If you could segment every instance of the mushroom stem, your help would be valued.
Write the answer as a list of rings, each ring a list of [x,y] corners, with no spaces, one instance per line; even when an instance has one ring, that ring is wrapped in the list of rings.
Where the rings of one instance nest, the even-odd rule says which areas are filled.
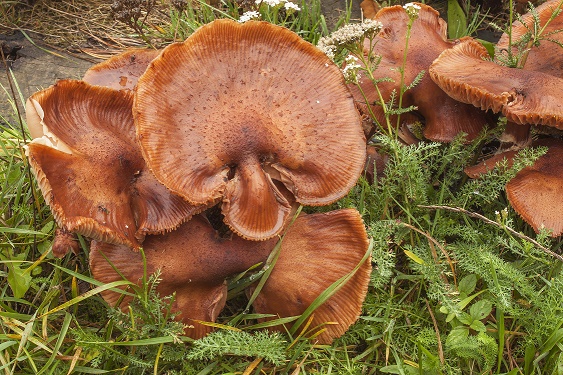
[[[501,145],[499,149],[500,151],[504,151],[514,149],[518,150],[525,147],[529,145],[531,141],[531,124],[526,124],[520,125],[515,123],[511,121],[507,121],[506,126],[504,131],[500,137]]]

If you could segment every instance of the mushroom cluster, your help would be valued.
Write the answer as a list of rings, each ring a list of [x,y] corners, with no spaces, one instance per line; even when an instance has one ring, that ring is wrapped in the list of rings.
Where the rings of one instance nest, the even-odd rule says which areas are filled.
[[[365,15],[382,24],[382,29],[373,40],[365,39],[363,47],[365,56],[372,55],[380,59],[377,69],[373,71],[373,78],[380,81],[376,87],[368,75],[361,76],[357,85],[351,83],[350,87],[359,107],[361,113],[372,116],[380,123],[385,123],[385,115],[381,105],[380,94],[385,103],[400,90],[401,78],[401,67],[406,48],[407,28],[410,18],[402,5],[382,8],[374,14],[373,8]],[[403,107],[415,106],[417,110],[401,115],[401,130],[408,133],[407,125],[420,121],[424,126],[424,137],[433,141],[450,142],[461,132],[467,134],[467,140],[473,140],[489,122],[485,112],[454,99],[441,89],[426,73],[419,83],[405,92],[402,103]],[[406,58],[406,65],[404,69],[404,82],[408,87],[421,72],[427,72],[430,65],[442,52],[450,49],[459,43],[459,39],[452,41],[447,39],[447,24],[432,7],[419,3],[411,3],[418,8],[417,18],[413,21]],[[396,116],[392,116],[391,120],[394,125],[397,121]],[[368,9],[369,1],[363,8]]]
[[[424,125],[423,136],[429,140],[447,142],[462,132],[467,133],[467,140],[473,140],[486,125],[492,126],[490,113],[503,115],[507,121],[498,153],[479,165],[466,168],[466,173],[474,179],[503,159],[513,159],[519,149],[528,146],[547,146],[550,150],[533,165],[521,171],[506,186],[507,197],[514,209],[538,232],[541,228],[550,229],[554,237],[563,234],[563,212],[561,162],[559,157],[563,144],[559,138],[546,138],[532,141],[531,128],[548,127],[563,131],[563,48],[563,25],[562,4],[560,0],[549,0],[521,17],[511,25],[511,32],[503,34],[496,45],[493,59],[481,42],[470,37],[453,40],[447,40],[446,23],[433,8],[421,3],[409,3],[417,12],[414,22],[405,7],[395,6],[378,9],[372,1],[365,0],[361,5],[365,16],[382,24],[381,29],[374,38],[364,38],[363,53],[367,61],[371,57],[377,61],[377,68],[370,74],[361,75],[350,87],[362,115],[381,123],[386,122],[383,105],[401,89],[401,74],[403,69],[405,86],[409,86],[421,72],[426,72],[419,83],[405,91],[402,108],[414,106],[417,110],[401,114],[399,124],[396,116],[391,116],[391,123],[399,126],[398,133],[405,144],[419,142],[408,130],[410,124],[420,121]],[[384,165],[384,156],[371,149],[368,153],[367,179],[372,181],[374,161]],[[412,27],[406,55],[405,48],[409,21]],[[376,128],[366,128],[366,136],[370,138]],[[507,64],[511,58],[517,65],[512,67]]]
[[[132,50],[89,69],[83,80],[64,80],[31,96],[27,103],[27,120],[33,139],[27,147],[27,156],[43,194],[64,236],[71,232],[91,238],[90,267],[95,278],[107,283],[125,277],[136,284],[142,281],[143,260],[137,249],[143,248],[149,273],[160,269],[162,281],[156,289],[163,295],[175,294],[174,309],[190,337],[200,338],[212,329],[201,321],[214,321],[226,303],[227,278],[265,261],[280,240],[280,255],[253,306],[257,312],[275,317],[299,316],[329,286],[348,275],[350,281],[315,311],[311,327],[319,326],[316,339],[325,344],[340,336],[359,317],[372,266],[367,257],[368,239],[360,213],[351,209],[299,216],[291,222],[299,205],[327,205],[345,196],[361,174],[366,156],[365,139],[353,98],[339,70],[321,51],[289,30],[265,22],[251,21],[242,24],[227,20],[217,20],[197,30],[185,42],[172,44],[161,51]],[[111,305],[127,306],[118,292],[107,291],[103,296]],[[224,234],[213,224],[218,218],[222,220]]]
[[[561,153],[563,146],[560,139],[545,139],[532,142],[530,132],[531,126],[545,126],[563,130],[563,50],[560,45],[563,41],[563,18],[560,0],[549,0],[514,23],[511,28],[511,36],[503,34],[496,46],[495,59],[490,59],[487,50],[477,41],[468,37],[452,48],[443,52],[430,66],[430,77],[452,98],[505,116],[507,120],[506,130],[501,137],[502,146],[499,153],[477,166],[468,168],[466,172],[472,177],[476,177],[495,166],[500,160],[513,158],[517,150],[529,145],[548,146],[549,152],[537,160],[534,166],[524,168],[506,186],[507,197],[513,207],[537,232],[542,228],[550,229],[554,237],[563,234],[563,222],[561,214],[563,210],[562,190],[563,168]],[[508,52],[518,59],[516,67],[506,66],[505,62]],[[532,30],[541,30],[543,37],[529,36]],[[523,51],[518,51],[517,46],[525,43]]]

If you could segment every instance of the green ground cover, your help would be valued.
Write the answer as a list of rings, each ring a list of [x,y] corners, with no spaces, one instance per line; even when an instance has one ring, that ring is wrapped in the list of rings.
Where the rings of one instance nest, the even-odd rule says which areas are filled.
[[[88,267],[89,242],[80,236],[81,251],[58,260],[50,252],[56,224],[31,173],[23,150],[30,138],[23,118],[13,123],[5,113],[0,144],[0,374],[316,374],[563,374],[563,281],[560,238],[552,238],[546,229],[536,234],[511,207],[504,192],[506,183],[547,151],[544,147],[520,149],[512,165],[505,162],[474,181],[462,171],[496,146],[505,124],[501,117],[496,128],[483,130],[479,136],[468,144],[462,134],[450,143],[423,142],[405,147],[393,127],[381,126],[369,142],[389,158],[381,175],[372,183],[362,177],[347,197],[329,207],[318,209],[305,208],[310,212],[352,207],[361,213],[370,237],[373,271],[368,294],[359,321],[331,345],[317,345],[303,332],[287,335],[264,331],[243,310],[247,303],[241,295],[233,295],[217,322],[218,330],[197,342],[183,336],[182,326],[172,319],[168,297],[155,294],[159,274],[149,276],[142,287],[132,290],[136,297],[127,312],[110,308],[100,296],[101,292],[128,282],[102,284],[91,277]],[[147,28],[142,17],[122,17],[138,37],[148,42],[185,38],[199,26],[216,18],[238,18],[244,13],[235,2],[216,10],[206,5],[175,1],[169,8],[170,28]],[[286,12],[266,4],[248,6],[244,9],[258,11],[261,19],[286,26],[314,44],[331,32],[320,10],[319,0],[299,4],[300,12]],[[473,33],[480,18],[467,10],[451,10],[465,33]],[[385,113],[386,121],[403,112],[400,97],[410,88],[404,85]],[[15,83],[5,88],[16,103],[25,103]],[[334,55],[338,64],[353,50],[353,45],[345,45]],[[337,29],[349,23],[349,12],[333,28]],[[249,276],[230,280],[233,289]],[[122,8],[132,5],[123,0]]]

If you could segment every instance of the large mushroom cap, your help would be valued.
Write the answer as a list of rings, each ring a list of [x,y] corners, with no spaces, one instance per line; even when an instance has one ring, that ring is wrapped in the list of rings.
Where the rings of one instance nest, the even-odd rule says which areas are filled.
[[[273,237],[282,230],[290,215],[291,207],[273,180],[281,181],[300,203],[308,205],[324,205],[343,197],[355,183],[361,173],[365,157],[365,141],[361,127],[361,120],[339,70],[322,52],[287,29],[264,22],[250,21],[243,24],[228,20],[217,20],[200,28],[184,42],[170,45],[151,64],[138,82],[134,105],[134,114],[143,155],[157,178],[172,190],[194,204],[204,204],[219,198],[223,200],[222,210],[227,224],[242,237],[261,240]]]
[[[452,97],[464,103],[470,103],[485,110],[491,109],[495,112],[501,112],[509,121],[519,124],[543,124],[563,129],[563,79],[541,72],[505,67],[490,61],[487,51],[480,42],[470,39],[466,39],[451,49],[446,50],[434,62],[430,68],[430,75],[437,84]]]
[[[557,9],[561,10],[561,0],[550,0],[535,8],[535,15],[529,12],[521,16],[521,19],[513,22],[511,26],[511,37],[507,33],[503,33],[496,46],[496,51],[497,59],[506,54],[509,48],[509,41],[512,40],[512,53],[516,56],[519,52],[516,44],[524,42],[523,38],[534,28],[534,22],[539,21],[540,27],[544,29],[542,33],[544,38],[540,40],[538,45],[530,46],[529,51],[525,53],[526,57],[523,66],[520,67],[527,70],[542,72],[552,76],[563,78],[563,48],[555,43],[563,43],[563,33],[559,30],[563,30],[563,14],[559,14],[555,17],[552,16]]]
[[[137,83],[138,79],[144,72],[149,64],[160,52],[160,50],[150,49],[132,49],[112,57],[107,60],[95,65],[86,71],[83,81],[93,85],[98,85],[112,88],[116,90],[133,90]]]
[[[372,53],[382,58],[373,74],[376,79],[390,78],[392,80],[378,83],[379,92],[366,74],[358,81],[363,93],[354,85],[349,85],[363,113],[368,113],[367,104],[380,123],[385,124],[384,108],[374,103],[380,103],[379,91],[386,103],[399,91],[401,82],[400,71],[403,61],[407,35],[408,14],[402,6],[398,5],[381,9],[372,19],[382,22],[383,28],[372,43],[367,39],[364,43],[364,55],[368,54],[371,48]],[[452,99],[443,91],[425,74],[419,84],[405,92],[402,105],[406,107],[413,105],[418,107],[416,113],[401,115],[401,119],[412,122],[414,116],[423,117],[425,126],[423,135],[430,140],[447,142],[451,141],[461,132],[466,133],[468,140],[474,139],[488,122],[485,113],[471,106]],[[427,71],[432,62],[444,51],[454,46],[456,42],[447,40],[447,26],[445,21],[439,17],[439,13],[428,5],[416,3],[420,7],[417,19],[413,22],[408,47],[404,78],[405,85],[410,85],[421,71]],[[392,125],[396,124],[396,116],[392,116]],[[367,96],[367,103],[363,95]]]
[[[76,81],[63,81],[30,97],[27,104],[27,117],[36,137],[27,147],[27,154],[33,171],[47,203],[60,227],[95,239],[138,247],[145,233],[156,233],[172,229],[206,207],[189,205],[181,197],[174,195],[154,178],[146,166],[135,139],[135,131],[131,109],[133,97],[131,93],[117,91]]]
[[[315,338],[320,343],[330,343],[333,339],[342,335],[359,317],[370,279],[371,263],[369,259],[364,259],[368,246],[368,239],[363,222],[358,212],[352,209],[346,209],[322,214],[317,214],[302,216],[298,218],[283,239],[280,254],[272,272],[253,305],[257,312],[272,314],[282,317],[299,316],[310,306],[317,297],[335,282],[348,274],[360,265],[356,272],[340,290],[314,311],[310,328],[321,326],[324,331]],[[273,327],[283,331],[284,327]]]
[[[226,278],[233,274],[244,271],[253,265],[264,261],[275,244],[275,240],[261,242],[247,241],[235,236],[232,240],[222,239],[218,237],[216,232],[202,216],[196,216],[176,230],[167,234],[148,236],[143,245],[146,261],[148,275],[160,270],[161,281],[156,288],[162,297],[175,293],[175,301],[172,310],[181,314],[177,318],[187,325],[186,334],[193,338],[201,338],[213,329],[209,326],[201,324],[196,321],[213,322],[223,308],[227,294]],[[143,260],[141,254],[132,252],[128,247],[93,241],[90,256],[90,267],[95,278],[106,283],[122,280],[122,276],[134,283],[140,283],[143,276]],[[122,296],[120,292],[108,291],[103,294],[104,299],[111,305],[115,306]],[[132,300],[128,297],[120,306],[124,308]]]

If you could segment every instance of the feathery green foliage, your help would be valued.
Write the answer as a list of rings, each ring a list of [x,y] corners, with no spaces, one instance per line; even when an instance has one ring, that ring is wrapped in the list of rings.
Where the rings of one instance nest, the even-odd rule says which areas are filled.
[[[23,148],[26,141],[22,126],[4,116],[6,125],[0,134],[0,229],[0,373],[17,374],[121,373],[126,374],[446,374],[559,374],[563,365],[563,286],[562,263],[545,250],[560,252],[562,241],[543,231],[536,235],[511,208],[504,192],[505,184],[520,171],[546,152],[545,147],[520,150],[512,165],[501,163],[478,179],[469,180],[462,170],[476,162],[483,149],[495,144],[503,126],[485,131],[469,144],[462,134],[449,145],[423,141],[409,147],[401,143],[390,120],[392,115],[402,114],[415,108],[401,108],[401,98],[423,78],[422,71],[415,82],[399,89],[387,103],[387,121],[370,143],[388,158],[383,174],[371,184],[363,177],[345,198],[321,211],[340,207],[356,207],[362,214],[373,246],[371,255],[373,267],[369,291],[359,321],[331,345],[317,345],[303,337],[265,332],[257,322],[258,316],[245,310],[246,301],[238,286],[254,281],[256,276],[242,275],[231,280],[228,308],[217,320],[225,327],[196,342],[183,336],[183,326],[174,320],[169,308],[175,296],[159,296],[154,289],[158,282],[158,273],[149,277],[140,287],[130,287],[125,293],[134,298],[126,310],[109,308],[99,295],[106,287],[89,277],[87,240],[81,239],[82,253],[55,260],[50,253],[54,221],[29,171]],[[300,3],[301,13],[285,15],[273,12],[265,3],[259,9],[261,16],[284,24],[314,43],[328,32],[318,9],[320,2]],[[184,38],[201,25],[218,17],[240,18],[242,9],[225,7],[221,13],[209,6],[184,5],[170,10],[174,20],[166,34],[172,38]],[[335,56],[341,60],[354,49],[347,46]],[[377,56],[372,57],[372,68],[377,69]],[[111,286],[127,287],[126,280]]]

